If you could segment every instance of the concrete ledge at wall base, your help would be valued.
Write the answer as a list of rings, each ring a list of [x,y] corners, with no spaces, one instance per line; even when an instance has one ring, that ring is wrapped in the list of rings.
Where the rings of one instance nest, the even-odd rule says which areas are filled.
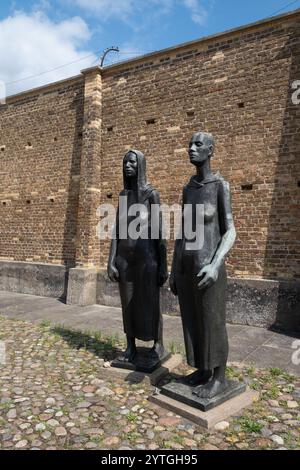
[[[273,327],[283,331],[300,332],[300,282],[292,280],[264,280],[242,279],[228,278],[227,303],[227,323],[246,325],[269,328]],[[96,303],[111,306],[120,307],[120,301],[117,283],[112,283],[108,278],[106,271],[102,270],[97,273],[97,292]],[[168,281],[161,291],[161,309],[164,314],[175,315],[180,315],[178,300],[169,290]]]
[[[84,306],[96,304],[97,278],[97,270],[93,268],[76,267],[69,270],[69,277],[67,295],[66,303],[75,305]]]
[[[271,280],[237,279],[229,278],[228,283],[227,312],[227,321],[230,323],[243,324],[262,327],[273,327],[276,329],[294,333],[300,332],[300,282],[295,280]]]
[[[82,306],[96,304],[120,307],[120,297],[117,283],[113,283],[109,280],[105,270],[99,270],[92,268],[72,268],[68,270],[65,266],[42,263],[7,261],[0,261],[0,290],[65,299],[68,303]],[[273,327],[286,332],[300,333],[300,281],[286,280],[267,280],[239,279],[229,278],[228,282],[227,323],[248,325],[268,328]],[[170,292],[167,282],[161,291],[161,305],[163,313],[171,315],[179,315],[178,299]]]
[[[68,269],[63,265],[55,265],[44,263],[21,262],[11,261],[0,261],[0,290],[22,293],[41,296],[58,298],[64,300],[66,297],[68,281]]]

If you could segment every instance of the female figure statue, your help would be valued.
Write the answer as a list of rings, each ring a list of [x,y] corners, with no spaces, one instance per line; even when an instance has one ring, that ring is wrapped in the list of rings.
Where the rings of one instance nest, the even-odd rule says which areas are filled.
[[[228,341],[226,329],[226,307],[225,303],[226,283],[225,256],[234,244],[236,234],[232,216],[229,184],[218,174],[213,174],[210,167],[210,162],[214,149],[214,141],[212,135],[202,132],[197,132],[192,137],[189,147],[190,162],[196,167],[196,174],[190,180],[183,190],[183,205],[190,204],[192,208],[193,224],[195,225],[196,204],[204,205],[204,239],[203,246],[198,249],[189,249],[184,235],[176,241],[170,283],[171,290],[179,298],[188,364],[197,369],[195,373],[189,375],[186,380],[188,384],[193,386],[193,394],[203,398],[212,398],[226,389],[225,371],[228,354]],[[185,216],[183,211],[183,226]]]
[[[115,237],[112,241],[108,264],[108,275],[111,281],[118,282],[121,300],[124,330],[127,340],[127,348],[121,360],[125,362],[132,362],[136,359],[137,351],[135,340],[154,341],[154,345],[150,353],[150,359],[161,358],[164,352],[162,336],[162,316],[160,312],[159,297],[159,289],[166,281],[168,277],[166,258],[166,242],[162,239],[160,217],[157,223],[157,236],[152,239],[151,226],[151,209],[154,204],[159,208],[160,201],[158,192],[146,182],[146,161],[142,152],[135,150],[130,150],[125,155],[123,161],[123,174],[124,188],[119,195],[126,198],[127,207],[121,209],[121,203],[119,203],[115,232]],[[142,204],[145,210],[140,214],[143,227],[138,238],[130,233],[130,224],[135,218],[129,213],[135,204]],[[121,235],[121,224],[125,225],[126,236]]]

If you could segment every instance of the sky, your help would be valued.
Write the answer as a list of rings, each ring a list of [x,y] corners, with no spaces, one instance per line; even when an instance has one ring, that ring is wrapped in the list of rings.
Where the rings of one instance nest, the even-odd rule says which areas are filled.
[[[9,95],[79,74],[81,70],[98,64],[103,51],[110,46],[119,46],[120,52],[109,52],[104,65],[134,57],[196,39],[300,8],[300,1],[278,0],[93,0],[16,0],[12,1],[0,0],[0,89]]]

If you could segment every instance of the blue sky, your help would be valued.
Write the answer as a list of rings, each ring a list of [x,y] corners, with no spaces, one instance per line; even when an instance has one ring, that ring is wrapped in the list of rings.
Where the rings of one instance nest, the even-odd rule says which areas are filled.
[[[294,3],[290,0],[253,0],[249,1],[233,0],[38,0],[34,1],[24,0],[0,2],[0,80],[6,83],[6,91],[8,95],[70,76],[78,74],[81,69],[97,64],[98,57],[104,49],[112,45],[120,46],[120,54],[112,53],[107,57],[107,64],[152,51],[157,50],[236,27],[274,15],[300,8],[300,0]]]

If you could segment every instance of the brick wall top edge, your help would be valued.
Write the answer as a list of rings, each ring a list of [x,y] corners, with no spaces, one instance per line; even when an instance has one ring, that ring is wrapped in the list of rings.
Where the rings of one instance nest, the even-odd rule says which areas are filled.
[[[54,93],[58,92],[61,89],[66,88],[72,86],[76,84],[84,83],[84,78],[81,74],[76,76],[72,77],[35,88],[13,95],[7,96],[5,105],[0,105],[0,109],[6,105],[13,104],[20,101],[27,101],[27,99],[35,99],[42,95]]]
[[[287,23],[290,26],[300,21],[300,9],[281,15],[269,18],[253,23],[205,37],[164,49],[135,58],[123,61],[119,63],[102,68],[102,75],[113,75],[117,72],[121,71],[125,73],[130,71],[131,72],[145,66],[145,62],[153,61],[157,59],[161,60],[165,56],[179,59],[186,54],[192,53],[196,53],[195,48],[200,48],[213,43],[220,45],[236,40],[240,40],[242,36],[249,37],[253,36],[260,31],[268,32],[271,34],[273,29],[277,29],[281,26],[287,29]]]
[[[104,69],[102,75],[104,80],[107,78],[117,79],[123,77],[127,77],[136,73],[146,71],[144,70],[158,68],[164,65],[174,65],[179,62],[183,62],[184,60],[199,56],[210,56],[216,53],[221,53],[232,48],[236,47],[236,43],[238,43],[257,40],[257,34],[246,34],[241,41],[241,36],[221,42],[208,44],[199,43],[199,49],[189,49],[183,52],[175,54],[178,50],[163,57],[160,55],[154,58],[152,62],[147,62],[137,61],[133,63],[124,62],[113,69]],[[276,34],[281,36],[286,30],[284,30],[277,28],[269,32],[266,30],[261,30],[261,39],[264,39],[268,37],[272,37]]]

